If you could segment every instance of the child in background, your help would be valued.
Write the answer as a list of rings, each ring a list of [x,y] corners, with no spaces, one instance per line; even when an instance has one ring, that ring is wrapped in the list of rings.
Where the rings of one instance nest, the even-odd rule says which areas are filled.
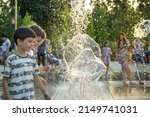
[[[145,62],[144,63],[144,59],[143,55],[144,57],[143,46],[142,48],[143,42],[138,38],[136,38],[133,42],[132,41],[133,45],[135,45],[135,48],[133,54],[133,55],[137,64],[138,63],[140,62],[144,64]]]
[[[21,27],[17,29],[14,34],[14,41],[17,47],[16,52],[8,57],[6,61],[6,66],[5,64],[3,75],[4,75],[3,80],[4,99],[21,100],[31,100],[35,98],[34,83],[36,83],[38,87],[41,91],[45,99],[50,99],[50,98],[47,93],[45,88],[41,82],[40,78],[38,76],[39,71],[38,70],[38,66],[36,61],[34,57],[28,54],[34,44],[33,42],[36,36],[34,32],[34,31],[29,28],[23,27]]]
[[[132,47],[131,45],[129,48],[128,46],[127,52],[125,56],[126,56],[126,59],[123,64],[123,69],[122,67],[123,71],[123,84],[126,85],[126,80],[129,80],[129,84],[131,85],[135,85],[136,84],[132,82],[132,74],[130,66],[131,61],[133,63],[135,63],[135,61],[133,61],[132,56],[134,46]]]
[[[29,28],[30,28],[35,32],[36,36],[35,40],[34,41],[34,45],[32,49],[34,51],[31,52],[30,50],[30,53],[34,53],[33,54],[36,58],[37,59],[37,63],[38,63],[37,50],[40,45],[41,43],[42,45],[43,40],[44,42],[46,38],[46,34],[44,30],[39,26],[34,24],[34,25],[29,26]],[[48,70],[48,66],[46,65],[42,66],[39,66],[39,71],[44,72]]]
[[[36,36],[35,40],[33,42],[34,44],[30,52],[28,53],[31,55],[35,57],[37,61],[38,64],[37,51],[37,49],[40,45],[46,38],[46,34],[44,30],[39,26],[35,24],[31,25],[28,27],[33,30],[35,32]],[[40,72],[44,72],[48,71],[48,65],[44,65],[46,66],[39,66],[38,68]],[[43,85],[47,85],[46,84],[47,81],[43,78],[41,77],[41,83],[42,81]]]
[[[58,65],[62,64],[62,59],[57,58],[53,53],[52,55],[52,47],[50,41],[50,39],[46,39],[45,41],[46,47],[45,46],[46,53],[45,58],[47,63],[51,64],[55,63],[53,64]]]
[[[3,43],[1,47],[2,47],[2,51],[3,55],[2,60],[2,64],[5,65],[6,58],[10,55],[10,49],[11,43],[9,39],[7,38],[6,34],[2,34],[1,37],[3,41]]]
[[[104,63],[105,64],[107,69],[106,70],[106,74],[105,74],[107,78],[108,74],[108,70],[111,59],[110,58],[111,53],[112,55],[111,48],[109,46],[109,41],[107,41],[104,43],[104,47],[102,49],[102,59]]]

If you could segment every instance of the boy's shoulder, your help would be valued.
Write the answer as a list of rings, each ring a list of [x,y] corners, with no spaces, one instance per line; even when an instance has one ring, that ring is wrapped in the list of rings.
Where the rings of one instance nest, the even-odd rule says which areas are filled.
[[[13,54],[12,54],[7,57],[7,61],[11,61],[9,62],[16,60],[17,59],[17,55]]]
[[[15,54],[11,54],[10,57],[9,55],[7,59],[11,60],[15,60],[23,57],[19,57],[19,56]],[[28,54],[26,58],[25,56],[25,58],[35,59],[36,58],[32,55]]]

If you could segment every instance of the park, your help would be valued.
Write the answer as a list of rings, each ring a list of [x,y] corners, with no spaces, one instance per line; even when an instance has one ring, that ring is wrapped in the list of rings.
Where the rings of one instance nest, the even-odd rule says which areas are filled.
[[[40,76],[44,78],[47,82],[45,87],[52,100],[150,100],[150,55],[145,54],[150,43],[150,16],[148,12],[150,7],[149,1],[135,0],[121,0],[117,2],[113,0],[61,0],[38,1],[34,0],[14,0],[1,0],[0,12],[1,16],[0,21],[0,34],[6,33],[10,39],[13,50],[12,54],[14,54],[15,46],[13,39],[13,34],[18,27],[23,26],[27,26],[34,24],[41,26],[47,35],[47,40],[50,40],[49,46],[51,46],[50,54],[51,53],[56,56],[58,63],[57,65],[53,60],[48,65],[49,69],[45,72],[41,72]],[[117,61],[117,54],[118,50],[116,50],[118,46],[121,42],[118,41],[121,32],[125,32],[126,37],[130,44],[136,46],[133,42],[138,38],[141,42],[141,50],[142,54],[138,54],[132,58],[135,62],[128,63],[131,70],[131,77],[133,84],[127,81],[127,85],[123,85],[124,76],[122,71],[124,66]],[[105,74],[107,69],[103,59],[103,49],[105,41],[109,41],[109,46],[111,50],[110,61],[107,75]],[[5,65],[0,65],[0,99],[3,99],[2,78],[2,74]],[[35,95],[37,100],[43,100],[42,94],[35,87]],[[129,49],[135,49],[131,45]],[[0,44],[3,44],[2,40],[0,40]],[[136,58],[137,56],[143,59]],[[57,52],[59,48],[61,51]],[[127,49],[127,44],[126,47],[122,47]]]

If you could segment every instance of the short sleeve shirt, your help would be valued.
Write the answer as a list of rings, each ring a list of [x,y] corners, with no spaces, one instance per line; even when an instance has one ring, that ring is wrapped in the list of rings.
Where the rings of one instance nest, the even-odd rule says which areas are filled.
[[[33,75],[39,73],[38,68],[38,64],[37,66],[36,59],[32,56],[28,55],[27,57],[22,57],[15,54],[13,54],[9,56],[6,61],[6,65],[5,65],[3,74],[4,76],[9,78],[9,91],[11,98],[11,99],[16,100],[30,100],[35,98],[34,90]]]
[[[7,39],[3,42],[2,47],[2,51],[6,51],[7,47],[7,44],[11,45],[11,43],[9,39]]]

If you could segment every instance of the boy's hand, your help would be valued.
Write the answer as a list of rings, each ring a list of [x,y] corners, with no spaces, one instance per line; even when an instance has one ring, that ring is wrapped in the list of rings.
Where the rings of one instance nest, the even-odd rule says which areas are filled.
[[[45,100],[51,100],[50,96],[46,93],[46,94],[43,95]]]

